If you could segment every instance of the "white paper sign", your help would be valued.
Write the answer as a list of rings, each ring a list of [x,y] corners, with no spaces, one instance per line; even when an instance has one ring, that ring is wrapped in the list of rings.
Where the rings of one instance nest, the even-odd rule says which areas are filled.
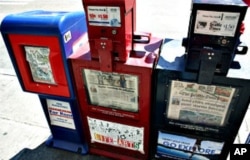
[[[49,112],[51,126],[52,125],[58,126],[71,129],[75,129],[75,123],[74,125],[73,115],[70,106],[71,105],[67,102],[66,102],[55,100],[47,99],[48,112]]]
[[[234,37],[238,22],[240,15],[240,13],[230,12],[221,12],[211,11],[197,10],[196,19],[195,24],[194,33],[200,34],[211,35],[225,36]]]
[[[98,26],[119,27],[121,27],[120,9],[119,7],[97,6],[89,6],[87,7],[88,13],[89,25]]]
[[[138,151],[144,154],[144,140],[143,142],[144,134],[144,129],[142,126],[141,128],[122,124],[97,119],[88,117],[88,123],[91,136],[91,141],[93,142],[97,142],[110,145],[127,149],[132,150]]]

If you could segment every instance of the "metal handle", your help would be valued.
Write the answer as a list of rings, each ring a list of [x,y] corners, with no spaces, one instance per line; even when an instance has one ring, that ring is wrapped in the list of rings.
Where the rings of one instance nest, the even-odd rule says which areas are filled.
[[[151,33],[145,32],[135,32],[133,36],[133,42],[136,43],[145,43],[146,44],[150,42],[151,37]]]

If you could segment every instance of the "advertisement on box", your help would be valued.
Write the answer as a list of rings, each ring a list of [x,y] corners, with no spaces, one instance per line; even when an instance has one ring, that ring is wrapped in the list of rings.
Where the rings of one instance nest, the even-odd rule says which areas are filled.
[[[142,127],[137,127],[106,121],[93,118],[87,117],[88,121],[89,128],[91,136],[91,141],[100,143],[110,145],[127,149],[142,152],[140,153],[144,154],[144,128]]]
[[[25,46],[24,47],[26,55],[26,59],[29,63],[30,68],[33,79],[36,82],[51,84],[55,84],[55,80],[54,79],[52,70],[49,59],[50,49],[45,47],[44,47]]]
[[[100,26],[117,27],[121,27],[121,26],[120,7],[110,6],[88,6],[87,9],[89,24],[89,25],[96,26]]]
[[[195,138],[191,137],[178,135],[166,133],[160,131],[159,130],[158,135],[157,156],[162,157],[166,157],[176,159],[190,159],[209,160],[208,156],[209,157],[220,155],[225,142],[218,142],[205,139],[206,138],[198,137]]]
[[[83,72],[84,78],[86,81],[90,102],[93,105],[100,106],[127,111],[134,112],[138,112],[139,105],[138,104],[138,77],[133,75],[123,74],[117,73],[103,72],[96,70],[84,69]]]
[[[49,113],[51,126],[52,125],[58,126],[71,129],[76,129],[75,126],[75,125],[72,112],[70,107],[70,103],[56,100],[48,99],[47,100],[48,111]]]
[[[210,85],[201,85],[201,84],[176,81],[171,81],[169,103],[167,106],[167,118],[172,119],[198,124],[203,124],[217,126],[222,126],[225,124],[225,120],[228,112],[231,101],[235,91],[235,88],[218,86]]]
[[[238,21],[240,16],[240,13],[234,12],[221,12],[213,11],[197,10],[194,32],[194,33],[199,34],[211,35],[224,36],[234,37],[236,29],[238,25]]]

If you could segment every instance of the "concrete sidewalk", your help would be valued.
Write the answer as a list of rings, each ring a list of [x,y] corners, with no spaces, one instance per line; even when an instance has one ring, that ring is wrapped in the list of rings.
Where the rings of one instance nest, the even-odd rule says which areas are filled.
[[[7,160],[12,158],[16,160],[25,159],[33,159],[36,157],[40,159],[84,159],[107,159],[88,155],[84,156],[77,154],[52,148],[49,148],[44,145],[45,140],[50,136],[50,131],[40,103],[37,94],[23,92],[11,64],[7,51],[1,37],[0,40],[0,63],[0,139],[0,160]],[[191,0],[159,0],[155,1],[149,0],[137,0],[137,26],[138,30],[151,32],[156,36],[163,38],[168,38],[181,39],[186,37],[189,20]],[[243,122],[235,143],[244,143],[248,134],[250,131],[250,112],[248,108],[244,122]],[[250,46],[250,10],[245,19],[246,29],[244,35],[240,38]],[[42,7],[37,4],[32,7],[33,8],[24,7],[23,11],[39,9],[43,9],[54,10],[56,3],[52,6],[48,4],[46,7]],[[249,64],[250,54],[250,50],[247,55],[235,57],[241,62]],[[71,5],[69,10],[77,10],[82,8],[80,0],[73,0],[78,3]],[[2,13],[3,11],[0,5],[0,20],[12,11]],[[64,10],[72,2],[68,1],[63,7],[58,9]],[[241,76],[250,75],[250,67],[245,72],[245,75],[239,75]],[[231,74],[237,74],[237,71],[230,73]],[[49,154],[51,158],[47,158]]]

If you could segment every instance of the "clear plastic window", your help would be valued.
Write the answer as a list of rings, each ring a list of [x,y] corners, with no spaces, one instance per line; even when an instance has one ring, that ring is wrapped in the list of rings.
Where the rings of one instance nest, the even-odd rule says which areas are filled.
[[[116,109],[133,112],[138,112],[138,77],[133,75],[117,73],[103,72],[96,70],[84,69],[83,72],[84,77],[87,88],[88,93],[90,102],[93,105],[101,106]]]
[[[50,49],[46,47],[25,46],[24,46],[25,51],[26,55],[26,60],[28,61],[30,68],[32,77],[35,82],[46,83],[51,84],[55,84],[55,81],[49,59]]]
[[[209,85],[205,85],[194,83],[173,80],[170,84],[169,100],[166,111],[167,113],[167,118],[177,120],[198,124],[201,124],[217,126],[223,126],[227,119],[229,111],[230,105],[234,96],[236,89],[234,88],[221,86]]]

